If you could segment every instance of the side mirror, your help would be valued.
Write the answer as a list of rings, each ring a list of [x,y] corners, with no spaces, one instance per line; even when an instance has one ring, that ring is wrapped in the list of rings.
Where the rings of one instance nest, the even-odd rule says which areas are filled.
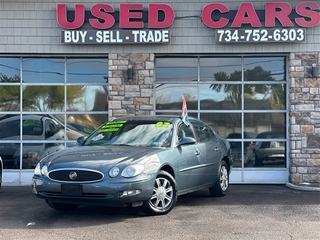
[[[77,139],[77,143],[80,145],[82,145],[84,141],[85,141],[87,137],[86,136],[82,136],[78,138]]]
[[[193,138],[189,137],[182,137],[184,138],[180,138],[182,139],[178,142],[177,147],[182,145],[195,144],[196,142],[197,141]]]

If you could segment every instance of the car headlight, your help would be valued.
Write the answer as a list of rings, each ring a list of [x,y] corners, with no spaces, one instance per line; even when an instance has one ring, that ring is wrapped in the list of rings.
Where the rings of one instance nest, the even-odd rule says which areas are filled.
[[[109,172],[109,176],[113,178],[117,176],[118,176],[119,172],[120,174],[120,169],[119,168],[115,166],[116,167],[112,167]]]
[[[41,167],[40,163],[38,163],[35,168],[34,171],[34,175],[40,176],[43,175],[47,175],[48,171],[48,169],[47,165],[44,165],[41,169]]]
[[[138,175],[144,170],[144,166],[140,164],[135,164],[133,165],[127,166],[122,172],[122,177],[128,178],[130,177],[134,177]]]
[[[47,175],[48,171],[48,169],[47,165],[44,165],[41,169],[41,174],[43,175]]]
[[[40,163],[38,163],[35,168],[34,171],[34,175],[40,176],[41,174],[41,172]]]

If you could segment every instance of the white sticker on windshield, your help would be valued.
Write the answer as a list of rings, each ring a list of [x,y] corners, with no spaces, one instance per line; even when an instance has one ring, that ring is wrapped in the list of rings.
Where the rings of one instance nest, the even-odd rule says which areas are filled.
[[[92,139],[92,141],[96,141],[100,140],[104,138],[104,135],[102,134],[100,134],[96,136]]]

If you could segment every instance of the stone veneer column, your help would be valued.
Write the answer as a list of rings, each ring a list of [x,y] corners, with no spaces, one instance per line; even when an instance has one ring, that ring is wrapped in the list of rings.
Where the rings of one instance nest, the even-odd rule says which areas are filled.
[[[119,117],[125,116],[144,115],[154,115],[154,109],[153,105],[154,97],[154,54],[109,54],[108,90],[109,92],[109,102],[108,106],[109,120]],[[128,80],[127,70],[129,65],[131,65],[133,70],[133,77],[132,82]]]
[[[289,97],[290,123],[290,158],[289,172],[290,170],[289,182],[298,185],[302,184],[319,185],[320,183],[320,75],[318,70],[318,78],[312,78],[311,73],[312,64],[316,64],[319,70],[320,62],[320,52],[309,52],[307,53],[294,53],[290,54],[289,65],[290,63],[289,74],[290,78],[289,85],[290,96]]]

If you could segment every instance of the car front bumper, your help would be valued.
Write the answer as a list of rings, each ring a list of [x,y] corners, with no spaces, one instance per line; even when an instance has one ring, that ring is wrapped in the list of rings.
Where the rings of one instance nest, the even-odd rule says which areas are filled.
[[[131,182],[124,182],[112,183],[104,181],[85,183],[66,183],[53,181],[49,179],[36,176],[34,176],[32,180],[32,185],[33,193],[38,197],[50,202],[71,203],[71,204],[88,205],[118,206],[120,207],[131,206],[141,206],[143,202],[148,200],[151,198],[155,179],[150,176]]]

